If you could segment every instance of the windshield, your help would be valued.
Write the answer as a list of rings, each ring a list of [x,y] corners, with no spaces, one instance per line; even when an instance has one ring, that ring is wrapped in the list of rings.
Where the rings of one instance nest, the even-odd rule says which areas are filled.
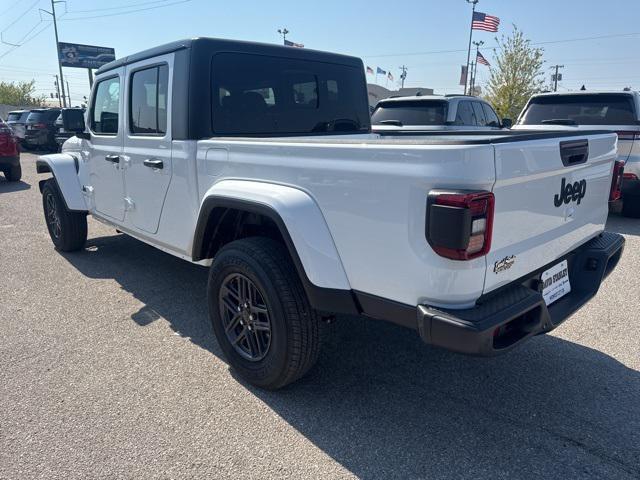
[[[632,96],[624,94],[610,95],[596,94],[592,95],[582,94],[580,95],[569,95],[538,97],[531,100],[519,123],[523,125],[530,125],[548,123],[553,120],[568,120],[578,125],[628,125],[637,123],[634,105]]]
[[[401,125],[442,125],[446,122],[447,110],[447,102],[438,100],[430,101],[409,101],[385,102],[378,105],[374,111],[372,117],[372,124],[377,125],[393,124],[394,121],[400,122]]]

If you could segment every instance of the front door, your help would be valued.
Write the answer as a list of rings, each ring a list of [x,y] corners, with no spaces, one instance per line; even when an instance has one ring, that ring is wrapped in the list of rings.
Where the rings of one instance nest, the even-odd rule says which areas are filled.
[[[93,90],[92,102],[88,117],[90,134],[89,147],[90,155],[89,159],[90,185],[93,190],[93,207],[97,213],[117,221],[123,221],[125,212],[123,168],[122,170],[123,122],[121,112],[123,111],[122,88],[124,67],[108,73],[103,77],[96,80],[96,84]]]
[[[172,54],[128,65],[126,73],[127,80],[126,99],[127,110],[125,139],[123,154],[126,163],[125,174],[126,202],[130,207],[127,216],[126,225],[154,235],[158,230],[162,210],[172,174],[171,127],[171,99],[170,90],[173,67]]]

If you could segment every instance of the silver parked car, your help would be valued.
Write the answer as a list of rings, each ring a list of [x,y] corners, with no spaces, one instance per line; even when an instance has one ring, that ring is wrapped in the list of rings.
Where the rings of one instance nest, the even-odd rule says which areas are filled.
[[[444,96],[430,95],[426,96],[398,97],[381,100],[376,106],[372,114],[372,130],[378,133],[405,131],[422,131],[461,130],[469,131],[476,130],[498,130],[510,127],[510,122],[507,118],[501,121],[495,111],[489,103],[477,97],[461,95],[450,95]]]

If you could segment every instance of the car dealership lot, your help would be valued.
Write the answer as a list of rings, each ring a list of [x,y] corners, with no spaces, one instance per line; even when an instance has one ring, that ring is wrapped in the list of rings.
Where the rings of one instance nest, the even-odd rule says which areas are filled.
[[[424,346],[414,332],[377,321],[342,317],[334,326],[317,366],[306,378],[279,392],[267,393],[242,384],[230,372],[210,331],[206,309],[206,269],[172,257],[91,220],[86,252],[62,255],[54,251],[44,223],[33,154],[22,154],[23,182],[11,184],[0,178],[0,416],[0,478],[174,477],[293,478],[359,477],[366,478],[520,478],[550,476],[561,478],[637,478],[640,474],[640,275],[640,221],[612,216],[607,227],[626,236],[627,245],[619,266],[602,286],[598,296],[551,335],[535,338],[508,355],[490,359],[470,358]]]

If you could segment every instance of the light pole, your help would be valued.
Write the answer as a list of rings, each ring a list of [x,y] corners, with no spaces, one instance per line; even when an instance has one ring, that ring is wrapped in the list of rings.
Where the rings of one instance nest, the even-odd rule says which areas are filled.
[[[60,78],[59,78],[61,90],[61,95],[64,108],[67,106],[63,74],[58,45],[59,44],[58,35],[56,16],[55,8],[55,4],[60,3],[67,3],[63,0],[51,0],[51,4],[52,12],[42,9],[39,10],[52,16],[54,28],[56,45],[56,55],[58,60],[59,72]]]
[[[473,41],[475,42],[471,42],[476,46],[476,55],[475,62],[476,63],[472,62],[472,71],[470,93],[472,96],[475,86],[476,77],[478,60],[479,49],[484,43],[484,41],[477,41],[479,42]]]
[[[278,29],[277,31],[283,38],[283,43],[286,44],[286,35],[291,32],[285,27],[281,28],[283,29]]]

